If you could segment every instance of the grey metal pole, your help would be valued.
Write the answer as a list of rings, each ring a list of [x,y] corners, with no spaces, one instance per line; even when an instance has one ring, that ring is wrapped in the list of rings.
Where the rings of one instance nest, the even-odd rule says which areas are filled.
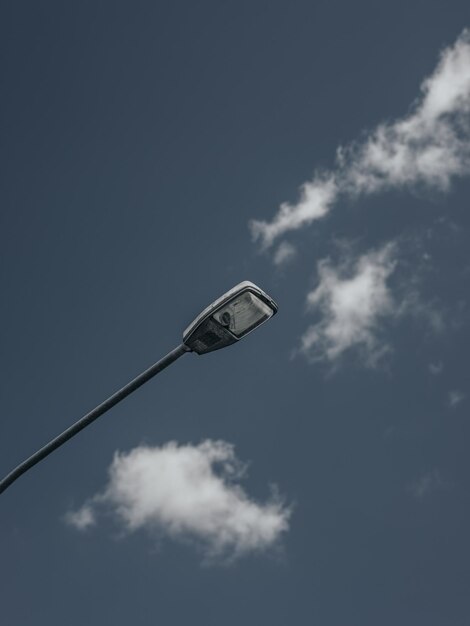
[[[191,351],[184,343],[180,345],[115,393],[60,434],[24,461],[13,470],[4,478],[0,482],[0,494],[4,491],[19,477],[83,429],[153,377],[167,367],[184,354]]]

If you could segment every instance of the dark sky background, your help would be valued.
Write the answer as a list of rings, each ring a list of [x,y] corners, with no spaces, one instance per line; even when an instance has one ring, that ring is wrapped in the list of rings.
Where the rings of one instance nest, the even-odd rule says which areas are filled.
[[[336,147],[383,120],[405,114],[444,46],[450,45],[470,22],[468,1],[411,0],[406,3],[316,1],[266,2],[34,2],[22,0],[0,4],[1,90],[1,318],[0,466],[3,474],[181,341],[182,330],[205,305],[241,280],[254,280],[278,301],[279,315],[235,347],[202,357],[186,356],[18,481],[0,497],[1,622],[6,626],[161,625],[314,624],[320,626],[461,626],[470,623],[469,456],[468,290],[470,274],[468,180],[457,181],[449,193],[392,192],[337,206],[331,218],[295,235],[300,254],[289,266],[278,270],[250,239],[249,219],[270,219],[281,201],[296,200],[298,187],[318,167],[331,167]],[[137,532],[126,537],[110,519],[82,534],[64,523],[64,515],[103,487],[113,454],[142,444],[197,443],[207,438],[230,441],[250,468],[243,485],[250,497],[265,501],[274,482],[294,510],[279,549],[245,557],[232,564],[201,565],[201,554],[194,546]],[[417,319],[405,319],[387,329],[392,352],[382,366],[370,369],[350,357],[336,371],[291,354],[310,320],[305,312],[305,292],[315,284],[315,263],[330,253],[338,237],[356,241],[361,252],[398,236],[420,236],[433,228],[425,246],[434,261],[421,289],[444,313],[444,329],[434,334]],[[457,389],[464,399],[451,408],[448,394]],[[429,364],[443,364],[440,375],[430,373]],[[417,494],[425,478],[432,477],[425,494]]]

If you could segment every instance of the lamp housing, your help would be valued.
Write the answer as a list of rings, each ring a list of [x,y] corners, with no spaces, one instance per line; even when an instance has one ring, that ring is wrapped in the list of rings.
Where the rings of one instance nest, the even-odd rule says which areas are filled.
[[[202,311],[186,329],[183,334],[183,343],[191,350],[200,355],[223,348],[238,341],[270,318],[277,312],[278,308],[273,299],[252,282],[248,281],[243,281],[227,292]]]

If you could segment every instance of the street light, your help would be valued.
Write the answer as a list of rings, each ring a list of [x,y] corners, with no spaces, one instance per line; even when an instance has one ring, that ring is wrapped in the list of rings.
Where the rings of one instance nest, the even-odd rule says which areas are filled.
[[[194,352],[200,355],[229,346],[239,340],[273,316],[277,311],[277,304],[264,292],[249,280],[240,283],[208,306],[187,328],[183,334],[183,341],[180,345],[111,396],[19,465],[0,481],[0,494],[4,491],[18,478],[28,470],[142,385],[171,364],[184,354]]]

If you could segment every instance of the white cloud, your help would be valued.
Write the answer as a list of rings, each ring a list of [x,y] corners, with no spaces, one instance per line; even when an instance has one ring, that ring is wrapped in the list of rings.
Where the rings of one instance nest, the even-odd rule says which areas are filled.
[[[336,198],[338,192],[336,183],[333,176],[322,177],[318,175],[310,182],[305,183],[301,188],[301,197],[297,204],[282,203],[277,214],[272,222],[254,220],[250,222],[250,227],[254,240],[261,239],[264,248],[271,246],[275,240],[288,231],[296,230],[326,215]]]
[[[250,226],[253,238],[261,240],[262,246],[267,248],[286,232],[299,229],[328,214],[337,199],[342,194],[353,197],[406,186],[424,185],[446,191],[454,177],[470,174],[470,126],[468,115],[470,108],[470,31],[464,30],[452,47],[445,49],[433,74],[424,81],[421,87],[422,94],[408,115],[395,121],[382,123],[365,135],[364,139],[337,150],[336,167],[333,172],[314,175],[313,180],[302,185],[300,201],[295,204],[283,203],[272,221],[251,221]]]
[[[278,247],[274,255],[273,260],[275,265],[279,267],[285,265],[291,261],[296,255],[296,251],[295,247],[291,244],[287,242],[283,241]]]
[[[381,319],[398,314],[399,310],[394,301],[386,281],[395,269],[394,250],[393,244],[388,244],[380,249],[361,256],[355,262],[347,261],[342,263],[335,269],[328,258],[318,262],[319,285],[306,296],[309,309],[320,314],[320,320],[308,328],[301,340],[301,351],[313,361],[322,360],[333,362],[351,348],[359,348],[368,365],[375,365],[380,357],[387,349],[386,343],[382,341],[379,335]]]
[[[94,512],[92,508],[89,504],[85,504],[79,509],[75,511],[69,511],[65,516],[65,521],[70,525],[74,527],[78,530],[83,531],[94,525],[95,525],[96,521]]]
[[[465,398],[466,397],[464,393],[458,390],[453,390],[449,392],[448,401],[450,407],[453,408],[457,407]]]
[[[435,469],[431,471],[423,474],[408,486],[408,491],[416,498],[420,500],[434,492],[445,488],[449,486],[443,479],[439,470]]]
[[[393,241],[360,255],[354,254],[354,245],[344,241],[338,242],[341,253],[340,260],[335,263],[328,257],[317,262],[318,283],[307,295],[307,310],[317,319],[302,336],[298,352],[302,353],[312,362],[322,361],[335,365],[341,362],[341,357],[354,351],[366,366],[374,367],[385,354],[389,353],[391,349],[385,337],[385,332],[391,323],[407,318],[434,333],[441,333],[445,328],[444,312],[436,301],[423,299],[420,290],[422,278],[418,267],[408,259],[404,261],[400,258],[409,247],[407,239]],[[438,374],[443,364],[433,363],[428,366],[431,373]]]
[[[161,447],[138,446],[127,453],[116,453],[109,469],[109,481],[104,491],[93,497],[79,510],[68,514],[68,522],[80,530],[88,526],[77,520],[94,520],[101,507],[111,510],[126,531],[144,529],[182,540],[196,540],[209,558],[219,557],[231,559],[250,552],[265,550],[277,543],[283,532],[288,531],[290,511],[274,493],[269,502],[261,504],[249,498],[237,482],[243,476],[245,469],[236,458],[233,446],[223,441],[207,440],[198,445],[179,445],[173,441]]]

